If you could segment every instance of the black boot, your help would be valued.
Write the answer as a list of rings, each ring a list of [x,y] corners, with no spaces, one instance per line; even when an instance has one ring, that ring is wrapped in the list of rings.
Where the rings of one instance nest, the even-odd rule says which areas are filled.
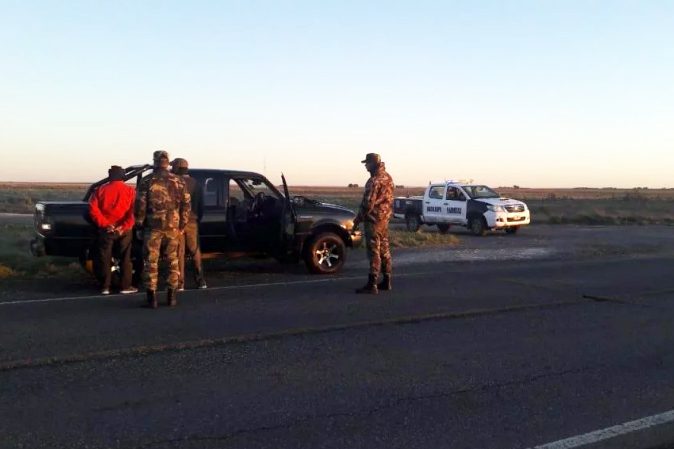
[[[147,290],[146,293],[147,303],[147,307],[154,309],[156,309],[158,306],[155,290]]]
[[[389,273],[390,274],[385,274],[384,273],[382,282],[377,285],[377,286],[379,290],[388,291],[392,290],[391,278],[391,274]]]
[[[198,289],[206,289],[207,285],[202,273],[201,272],[197,272],[195,276],[195,280]]]
[[[170,288],[167,291],[167,303],[169,307],[173,307],[177,306],[177,293],[176,289]]]
[[[375,275],[370,274],[368,278],[368,282],[367,283],[364,287],[356,289],[356,293],[361,294],[378,294],[378,290],[376,282],[377,276]]]

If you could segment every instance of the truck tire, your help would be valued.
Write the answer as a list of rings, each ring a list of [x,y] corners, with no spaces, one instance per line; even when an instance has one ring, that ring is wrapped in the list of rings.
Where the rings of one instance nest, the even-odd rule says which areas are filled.
[[[406,228],[409,232],[417,232],[421,226],[421,222],[420,217],[416,214],[408,214],[405,216]]]
[[[310,238],[309,243],[305,246],[304,257],[304,261],[309,271],[315,274],[333,274],[339,272],[342,268],[346,259],[346,246],[341,237],[334,233],[330,232],[322,232]]]
[[[470,219],[469,228],[473,235],[478,236],[484,236],[487,231],[487,227],[484,218],[480,217],[474,217]]]
[[[441,234],[445,234],[449,231],[450,227],[450,225],[445,223],[439,223],[441,224],[437,224],[438,229]]]
[[[513,235],[516,234],[519,228],[520,227],[514,226],[516,227],[509,227],[505,229],[505,233]]]

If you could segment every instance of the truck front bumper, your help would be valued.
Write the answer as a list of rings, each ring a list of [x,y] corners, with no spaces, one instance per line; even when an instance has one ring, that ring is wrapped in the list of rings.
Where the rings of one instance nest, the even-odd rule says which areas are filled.
[[[495,229],[504,229],[506,228],[524,226],[530,224],[530,214],[528,210],[526,211],[517,213],[499,212],[491,212],[486,215],[488,227]]]

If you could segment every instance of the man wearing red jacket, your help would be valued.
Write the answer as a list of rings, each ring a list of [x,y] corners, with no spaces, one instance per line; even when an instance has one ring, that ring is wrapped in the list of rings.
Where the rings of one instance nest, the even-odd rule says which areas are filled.
[[[125,294],[135,293],[139,290],[131,286],[132,272],[131,256],[132,230],[135,221],[134,216],[135,189],[125,184],[124,179],[125,170],[121,167],[113,165],[108,171],[109,177],[109,182],[99,187],[89,199],[89,213],[98,230],[96,242],[96,253],[94,257],[94,266],[101,289],[101,294],[106,295],[110,294],[111,272],[111,266],[113,247],[116,246],[119,254],[121,278],[120,293]]]

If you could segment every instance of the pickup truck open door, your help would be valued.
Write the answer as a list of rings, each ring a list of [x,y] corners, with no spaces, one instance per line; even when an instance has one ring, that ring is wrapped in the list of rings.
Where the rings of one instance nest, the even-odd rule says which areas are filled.
[[[286,243],[286,247],[290,248],[290,247],[295,235],[295,229],[297,217],[292,200],[289,193],[287,182],[283,173],[281,175],[283,186],[283,192],[285,197],[282,216],[282,225],[281,229],[282,235],[282,241]]]

